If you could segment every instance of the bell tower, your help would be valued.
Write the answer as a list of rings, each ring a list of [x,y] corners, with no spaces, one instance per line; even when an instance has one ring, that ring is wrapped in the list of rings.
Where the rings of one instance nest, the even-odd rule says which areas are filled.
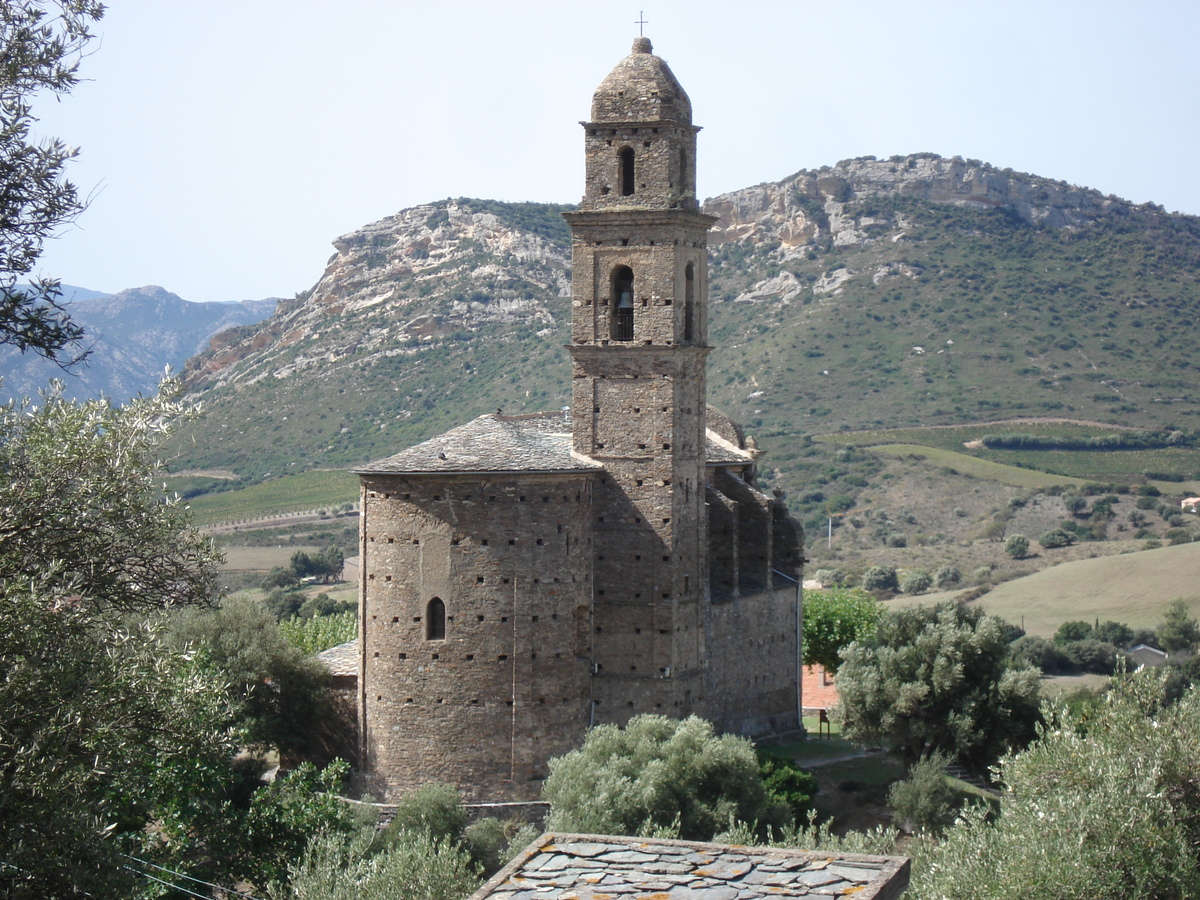
[[[591,121],[585,122],[585,193],[578,211],[566,214],[573,241],[572,278],[573,450],[604,465],[593,494],[593,720],[619,723],[640,712],[678,716],[703,707],[704,607],[708,590],[706,484],[707,231],[717,219],[699,212],[695,193],[695,154],[697,127],[693,126],[690,100],[664,61],[653,54],[649,39],[638,37],[627,57],[604,79],[592,98]]]

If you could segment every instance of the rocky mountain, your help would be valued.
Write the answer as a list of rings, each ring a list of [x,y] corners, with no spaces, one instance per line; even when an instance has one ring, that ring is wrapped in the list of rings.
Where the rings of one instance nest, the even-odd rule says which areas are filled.
[[[1008,415],[1063,416],[1142,426],[1196,427],[1200,357],[1200,220],[972,160],[919,154],[885,160],[861,158],[713,198],[704,207],[721,219],[711,236],[710,399],[754,431],[786,487],[804,435],[862,427],[958,423]],[[190,386],[211,411],[189,436],[184,464],[233,468],[245,476],[359,462],[389,453],[498,406],[510,412],[559,408],[569,402],[570,374],[566,352],[570,239],[556,206],[459,199],[413,208],[344,236],[318,285],[262,323],[223,334],[186,368]]]
[[[67,396],[79,398],[105,395],[118,402],[139,394],[153,393],[167,366],[178,372],[188,358],[205,349],[212,337],[225,329],[258,323],[275,311],[276,299],[197,303],[189,302],[158,286],[144,286],[106,295],[77,288],[64,288],[64,297],[69,303],[69,314],[86,329],[85,345],[91,349],[86,361],[66,370],[29,352],[23,355],[10,346],[0,347],[0,390],[6,396],[33,396],[53,378],[64,380]]]

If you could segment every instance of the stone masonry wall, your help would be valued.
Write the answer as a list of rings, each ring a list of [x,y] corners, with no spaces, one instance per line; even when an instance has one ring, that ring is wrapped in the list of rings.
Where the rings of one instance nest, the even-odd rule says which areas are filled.
[[[707,604],[707,625],[708,673],[704,708],[697,711],[713,721],[720,730],[752,736],[784,733],[798,728],[799,674],[797,670],[799,597],[795,588],[789,587]]]
[[[372,476],[363,478],[362,546],[364,557],[361,682],[363,765],[387,799],[435,780],[459,785],[467,800],[515,800],[536,798],[548,759],[578,746],[588,721],[591,572],[590,528],[591,476],[530,474],[521,476]],[[445,603],[445,637],[430,639],[427,618],[434,597]]]

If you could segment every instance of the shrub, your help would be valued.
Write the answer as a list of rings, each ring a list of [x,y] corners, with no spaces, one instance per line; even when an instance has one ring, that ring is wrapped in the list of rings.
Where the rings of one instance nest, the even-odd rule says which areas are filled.
[[[772,754],[768,751],[758,750],[759,770],[764,785],[772,797],[788,806],[796,823],[804,821],[813,806],[813,801],[819,789],[818,778],[800,767],[792,760]]]
[[[447,784],[434,783],[423,786],[413,793],[402,797],[396,805],[395,816],[383,833],[386,843],[394,842],[402,832],[423,832],[436,839],[457,841],[466,825],[467,816],[455,788]]]
[[[896,591],[899,587],[897,574],[895,568],[883,566],[871,566],[863,576],[862,581],[862,586],[865,590],[874,591]]]
[[[1058,646],[1077,641],[1094,638],[1094,629],[1092,623],[1081,620],[1073,620],[1062,623],[1053,638],[1053,642]]]
[[[918,569],[911,572],[906,575],[902,584],[902,589],[905,594],[917,594],[925,592],[932,586],[933,580],[927,571],[922,569]]]
[[[839,568],[833,569],[819,569],[814,574],[814,579],[820,583],[822,587],[827,588],[844,586],[847,578],[845,571]]]
[[[275,566],[269,571],[260,584],[261,589],[270,591],[273,588],[284,588],[295,587],[299,584],[299,580],[294,572],[289,568]]]
[[[993,572],[993,568],[989,565],[985,565],[976,568],[972,573],[972,581],[976,584],[984,584],[991,581]]]
[[[1026,635],[1011,643],[1010,652],[1014,660],[1027,663],[1047,674],[1070,671],[1073,665],[1055,644],[1045,638],[1034,635]]]
[[[1115,673],[1118,660],[1122,654],[1113,644],[1093,639],[1085,639],[1068,643],[1062,646],[1061,651],[1079,671],[1107,675]]]
[[[893,812],[894,821],[906,832],[928,832],[936,834],[952,823],[957,813],[958,805],[955,792],[947,782],[945,771],[947,762],[943,755],[935,753],[916,762],[911,768],[906,779],[894,783],[888,791],[888,804]]]
[[[1123,623],[1110,620],[1101,624],[1094,629],[1094,636],[1097,640],[1110,643],[1120,649],[1124,649],[1133,645],[1135,633],[1133,629]]]
[[[1137,493],[1143,497],[1157,497],[1161,496],[1161,491],[1156,486],[1147,484],[1139,486]]]
[[[1054,529],[1044,533],[1039,537],[1038,542],[1044,549],[1053,549],[1067,546],[1075,542],[1075,536],[1065,531],[1058,529]]]
[[[1010,557],[1014,559],[1022,559],[1028,554],[1029,546],[1029,541],[1025,536],[1018,534],[1009,537],[1005,543],[1005,553]]]
[[[894,548],[903,548],[907,546],[907,536],[902,533],[892,533],[886,536],[886,546]]]
[[[944,590],[960,583],[962,579],[962,574],[955,566],[944,566],[938,568],[934,576],[934,580],[937,587]]]
[[[757,824],[763,832],[791,823],[791,814],[786,804],[772,797],[762,782],[755,751],[748,740],[731,735],[715,735],[712,724],[693,715],[681,721],[645,714],[633,717],[624,728],[605,724],[591,730],[581,748],[550,761],[550,772],[542,793],[552,806],[547,826],[551,830],[587,833],[655,836],[667,834],[690,840],[708,840],[736,820]]]

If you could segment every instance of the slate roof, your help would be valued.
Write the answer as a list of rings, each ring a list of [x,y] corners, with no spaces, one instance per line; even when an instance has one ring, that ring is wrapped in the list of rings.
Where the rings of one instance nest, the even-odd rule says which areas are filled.
[[[391,456],[352,470],[359,475],[390,474],[438,474],[533,472],[548,473],[585,473],[604,469],[601,463],[573,452],[570,422],[561,412],[517,416],[485,415]],[[752,461],[753,457],[710,431],[707,436],[707,461],[709,465],[743,465]]]
[[[570,428],[561,414],[506,417],[490,413],[385,459],[374,462],[354,471],[358,474],[397,474],[503,472],[583,473],[603,469],[598,463],[573,454]]]
[[[352,640],[320,652],[316,656],[329,670],[333,676],[358,676],[358,638]]]
[[[809,898],[819,900],[851,895],[857,900],[890,900],[899,896],[909,885],[909,862],[906,858],[858,855],[641,838],[545,833],[479,889],[470,900],[741,900],[767,900],[771,898]]]

